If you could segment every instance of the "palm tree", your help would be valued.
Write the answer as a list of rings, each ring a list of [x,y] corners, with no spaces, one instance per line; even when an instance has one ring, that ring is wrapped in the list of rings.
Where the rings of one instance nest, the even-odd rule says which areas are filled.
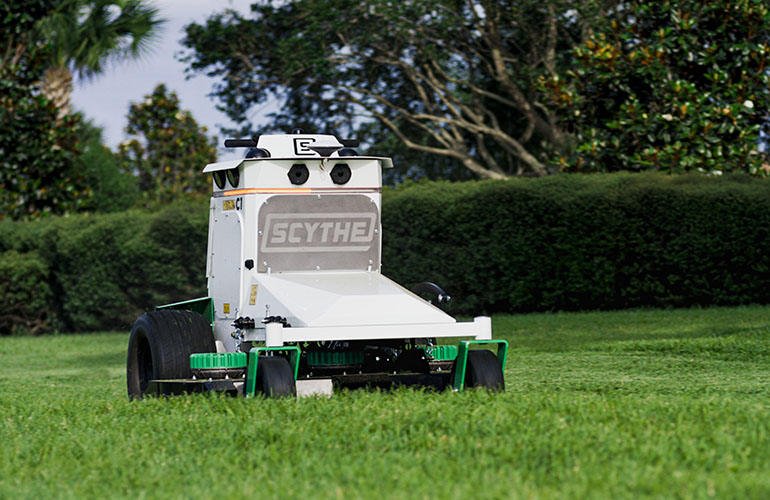
[[[35,35],[40,43],[50,43],[51,48],[49,66],[45,73],[42,88],[42,93],[58,107],[59,118],[70,114],[73,72],[82,78],[91,78],[103,72],[107,64],[141,56],[146,53],[156,39],[161,25],[166,21],[158,17],[158,10],[143,0],[65,0],[60,3],[52,14],[38,23]]]

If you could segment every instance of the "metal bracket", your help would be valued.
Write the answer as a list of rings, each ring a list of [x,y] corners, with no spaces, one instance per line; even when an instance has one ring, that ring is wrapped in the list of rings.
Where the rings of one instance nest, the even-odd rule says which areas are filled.
[[[479,345],[498,344],[497,357],[499,362],[504,373],[508,346],[508,341],[499,339],[500,340],[468,340],[460,341],[458,347],[458,352],[456,360],[455,376],[452,382],[454,391],[457,392],[464,390],[464,384],[469,348],[470,345],[475,344]]]
[[[434,283],[430,282],[421,282],[414,286],[412,290],[413,293],[419,295],[424,293],[428,294],[435,295],[437,301],[435,305],[441,310],[445,310],[447,303],[451,298],[443,289]]]
[[[301,350],[296,346],[280,346],[278,347],[256,347],[249,350],[248,357],[247,374],[245,391],[244,393],[246,397],[251,397],[255,396],[258,360],[260,354],[266,352],[285,351],[289,351],[291,359],[294,364],[294,369],[293,371],[295,383],[297,379]]]

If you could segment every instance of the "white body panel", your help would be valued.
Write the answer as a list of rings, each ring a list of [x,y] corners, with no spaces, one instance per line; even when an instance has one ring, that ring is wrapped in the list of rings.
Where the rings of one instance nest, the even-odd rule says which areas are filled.
[[[393,167],[389,159],[373,157],[332,157],[324,159],[319,157],[298,159],[286,158],[255,158],[208,164],[203,172],[208,173],[235,168],[241,169],[241,178],[237,188],[245,190],[270,190],[291,189],[295,190],[312,189],[339,191],[349,191],[357,189],[381,189],[381,169]],[[287,173],[290,167],[297,163],[304,163],[308,168],[310,176],[307,182],[298,186],[293,185],[288,181]],[[343,163],[350,166],[352,173],[350,181],[343,186],[335,186],[330,177],[330,172],[337,163]],[[224,195],[235,188],[228,183],[221,189],[213,183],[214,196]]]
[[[211,200],[207,273],[209,293],[214,305],[214,331],[219,350],[235,351],[237,343],[233,336],[235,318],[255,319],[256,327],[242,332],[243,340],[264,342],[271,347],[287,342],[447,337],[492,338],[489,318],[476,318],[474,322],[458,323],[450,316],[380,274],[381,236],[379,223],[382,169],[392,166],[389,159],[351,156],[322,158],[307,146],[343,146],[332,136],[278,135],[260,137],[258,147],[268,150],[272,157],[239,160],[207,165],[203,172],[230,170],[238,174],[239,180],[235,187],[228,181],[221,189],[213,181],[214,195]],[[301,185],[292,184],[288,176],[289,168],[298,163],[305,165],[309,174]],[[331,171],[340,162],[350,168],[350,179],[342,185],[332,182]],[[292,326],[286,329],[279,323],[262,324],[262,318],[280,315]]]
[[[264,291],[270,294],[271,300],[288,305],[286,318],[293,327],[346,326],[439,323],[455,323],[454,319],[439,309],[431,305],[377,272],[319,272],[315,273],[286,273],[257,275],[257,279]]]
[[[268,347],[280,346],[287,342],[318,341],[337,340],[341,341],[377,339],[397,339],[408,338],[473,337],[478,340],[491,340],[491,319],[487,317],[476,317],[473,322],[464,322],[447,325],[434,323],[418,324],[369,325],[328,327],[286,328],[279,323],[269,323],[265,329],[265,342]],[[262,341],[262,337],[252,339]]]
[[[240,283],[233,287],[233,283],[241,279],[242,236],[243,232],[242,215],[236,210],[217,213],[209,222],[213,225],[215,237],[209,253],[209,295],[218,298],[222,304],[226,303],[233,305],[226,307],[215,307],[214,315],[215,319],[227,319],[232,321],[239,316],[240,288]],[[220,238],[221,234],[227,234],[228,238]]]

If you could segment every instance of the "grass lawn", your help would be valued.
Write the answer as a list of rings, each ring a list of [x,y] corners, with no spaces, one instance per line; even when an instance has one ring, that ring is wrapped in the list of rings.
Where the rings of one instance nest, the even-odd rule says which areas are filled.
[[[201,395],[128,403],[125,391],[125,355],[128,333],[0,338],[0,498],[375,498],[770,498],[770,307],[743,307],[690,310],[499,316],[493,319],[494,336],[510,340],[505,393],[428,393],[412,390],[343,392],[331,398],[271,401]]]

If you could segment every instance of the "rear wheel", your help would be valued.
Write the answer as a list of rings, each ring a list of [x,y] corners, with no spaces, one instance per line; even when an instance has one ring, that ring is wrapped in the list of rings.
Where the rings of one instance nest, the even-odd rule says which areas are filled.
[[[492,391],[503,391],[505,387],[503,374],[501,365],[496,355],[488,350],[472,350],[468,352],[464,383],[465,388],[483,388]],[[452,370],[451,380],[454,380],[456,365],[455,363]]]
[[[289,363],[285,358],[276,356],[271,357],[265,356],[260,356],[257,365],[257,386],[266,397],[273,398],[288,396],[296,396],[296,386],[294,377],[294,373]]]
[[[202,315],[190,311],[162,310],[145,313],[137,319],[132,329],[129,341],[127,360],[127,386],[129,399],[141,398],[145,393],[150,380],[192,378],[189,358],[190,354],[215,352],[216,348],[210,324]]]

